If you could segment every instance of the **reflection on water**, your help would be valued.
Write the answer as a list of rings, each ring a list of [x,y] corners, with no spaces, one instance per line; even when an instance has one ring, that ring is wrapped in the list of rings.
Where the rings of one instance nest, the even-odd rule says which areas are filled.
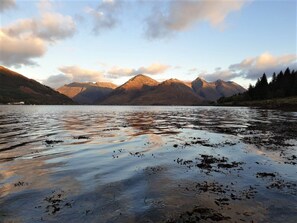
[[[44,221],[63,222],[149,222],[218,221],[296,222],[297,210],[297,174],[296,170],[297,158],[297,113],[289,112],[245,108],[203,107],[155,107],[79,106],[0,106],[0,222],[40,222]]]

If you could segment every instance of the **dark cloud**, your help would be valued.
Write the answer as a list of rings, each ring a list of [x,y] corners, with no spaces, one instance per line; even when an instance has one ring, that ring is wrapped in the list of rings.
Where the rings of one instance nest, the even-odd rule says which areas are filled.
[[[42,81],[42,83],[53,88],[54,89],[55,89],[62,86],[66,84],[68,84],[72,82],[72,77],[64,74],[56,74],[58,75],[53,75],[47,78],[46,80]]]
[[[120,1],[112,0],[103,0],[96,8],[91,8],[89,6],[86,10],[87,13],[92,16],[93,22],[93,32],[94,34],[98,34],[102,32],[104,30],[112,29],[113,28],[117,25],[119,21],[118,16],[119,15],[122,4]]]
[[[239,74],[235,72],[233,72],[229,70],[215,70],[215,72],[211,73],[203,73],[199,75],[201,77],[207,80],[208,81],[215,81],[220,79],[223,80],[228,81],[233,79],[239,76]]]
[[[15,0],[1,0],[0,3],[0,12],[3,12],[10,9],[14,8],[16,6],[15,4]]]

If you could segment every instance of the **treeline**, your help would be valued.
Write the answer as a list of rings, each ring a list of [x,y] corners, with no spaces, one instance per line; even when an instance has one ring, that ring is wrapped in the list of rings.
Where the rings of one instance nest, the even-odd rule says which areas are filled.
[[[220,98],[218,101],[219,103],[232,102],[261,100],[277,98],[282,98],[286,97],[297,96],[297,71],[291,70],[288,68],[284,71],[286,72],[280,71],[278,74],[274,73],[270,82],[268,83],[267,77],[265,73],[263,75],[256,83],[255,86],[250,85],[246,92],[229,97],[225,98]]]

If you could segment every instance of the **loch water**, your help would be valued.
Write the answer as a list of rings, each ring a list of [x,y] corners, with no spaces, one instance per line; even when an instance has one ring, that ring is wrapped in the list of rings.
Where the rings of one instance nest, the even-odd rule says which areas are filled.
[[[158,106],[26,106],[0,105],[0,222],[186,222],[297,222],[297,112],[239,107],[198,107]]]

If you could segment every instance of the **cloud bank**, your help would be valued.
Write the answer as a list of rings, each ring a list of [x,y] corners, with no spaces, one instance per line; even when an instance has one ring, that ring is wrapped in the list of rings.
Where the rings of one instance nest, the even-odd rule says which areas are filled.
[[[129,68],[125,68],[113,66],[105,70],[93,70],[82,68],[78,66],[68,66],[60,67],[59,70],[62,73],[60,74],[50,76],[42,82],[46,85],[56,88],[72,82],[92,82],[109,81],[106,79],[116,79],[124,77],[134,76],[138,74],[144,74],[155,75],[163,73],[170,68],[170,66],[158,63],[154,63],[146,67],[140,67],[137,69]]]
[[[18,67],[24,65],[36,65],[34,59],[42,56],[46,53],[48,45],[56,43],[56,42],[73,36],[76,31],[76,25],[72,17],[53,12],[43,12],[40,16],[36,18],[21,19],[0,29],[0,48],[1,52],[0,57],[0,61],[5,65]]]
[[[136,69],[130,68],[123,68],[115,66],[110,68],[111,69],[107,70],[107,76],[111,78],[117,78],[125,76],[134,76],[138,74],[144,74],[155,75],[163,73],[169,69],[171,67],[168,65],[158,63],[154,63],[146,67],[143,66]]]
[[[213,73],[202,73],[198,75],[210,81],[213,81],[219,79],[230,80],[235,78],[240,77],[251,80],[255,80],[259,78],[264,72],[269,78],[273,73],[273,72],[277,73],[282,70],[284,71],[288,66],[292,69],[297,69],[297,54],[290,54],[278,56],[275,56],[267,52],[255,57],[247,58],[238,63],[233,64],[228,67],[229,68],[224,70],[220,69],[215,70]]]
[[[292,69],[296,69],[297,62],[297,58],[296,54],[291,54],[279,56],[274,56],[269,53],[264,53],[259,56],[245,59],[239,63],[235,64],[229,66],[229,70],[238,73],[238,75],[242,76],[245,78],[253,80],[257,79],[257,78],[265,72],[266,73],[270,76],[273,72],[278,72],[282,70],[284,70],[288,67],[291,67]]]
[[[44,55],[46,51],[46,43],[41,39],[37,37],[33,36],[28,36],[25,38],[18,38],[10,35],[0,29],[0,60],[4,65],[9,66],[15,66],[17,67],[23,65],[36,65],[36,63],[31,59],[40,57]]]
[[[95,82],[106,81],[104,77],[104,72],[102,71],[93,70],[82,68],[78,66],[63,66],[65,67],[60,67],[59,70],[62,74],[53,75],[49,77],[45,80],[44,79],[43,84],[50,86],[53,88],[57,88],[63,86],[64,84],[68,84],[72,82]]]
[[[167,6],[165,10],[161,11],[159,8],[156,13],[156,8],[154,9],[152,14],[146,19],[146,23],[147,27],[145,32],[146,36],[150,39],[163,38],[171,35],[175,33],[183,31],[191,27],[199,22],[204,21],[209,23],[213,26],[218,26],[222,25],[226,17],[232,12],[240,10],[244,5],[246,1],[240,0],[214,1],[214,0],[193,1],[189,0],[183,0],[181,1],[169,1]]]

